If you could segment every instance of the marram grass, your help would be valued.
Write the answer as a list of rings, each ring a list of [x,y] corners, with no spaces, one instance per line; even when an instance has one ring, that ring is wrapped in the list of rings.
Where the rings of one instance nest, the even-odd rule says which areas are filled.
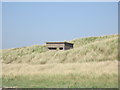
[[[29,87],[38,88],[117,88],[118,86],[118,73],[117,71],[118,61],[103,61],[101,62],[96,62],[78,63],[73,63],[75,64],[70,63],[66,64],[51,64],[39,65],[21,64],[3,64],[3,87],[18,87],[25,88]]]
[[[45,45],[42,46],[36,45],[28,47],[17,48],[11,49],[0,50],[0,54],[2,54],[1,58],[0,59],[2,63],[2,83],[3,87],[7,87],[28,88],[117,88],[118,86],[118,35],[109,35],[107,36],[93,37],[89,37],[80,39],[76,39],[69,42],[75,43],[74,44],[74,49],[63,51],[51,51],[47,50]]]
[[[36,45],[29,47],[18,48],[12,49],[2,50],[3,54],[3,58],[1,58],[2,62],[6,64],[13,63],[20,63],[41,64],[58,63],[78,63],[82,62],[97,61],[104,61],[108,60],[112,61],[114,60],[118,60],[118,35],[108,35],[110,36],[97,37],[93,37],[78,39],[69,42],[73,42],[74,44],[74,49],[63,51],[50,51],[46,49],[45,45],[43,46]]]

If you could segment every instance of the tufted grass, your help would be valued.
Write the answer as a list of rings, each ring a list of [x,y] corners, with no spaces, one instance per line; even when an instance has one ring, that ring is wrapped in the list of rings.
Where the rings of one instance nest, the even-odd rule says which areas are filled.
[[[17,48],[0,50],[0,60],[2,68],[0,72],[2,72],[2,78],[0,76],[0,81],[2,80],[2,86],[4,87],[8,87],[29,88],[117,88],[118,86],[118,35],[109,35],[105,36],[95,37],[90,37],[72,40],[73,41],[68,41],[74,43],[74,48],[70,50],[62,51],[51,51],[47,50],[45,45],[37,45],[26,47]]]
[[[26,87],[33,88],[117,88],[118,86],[118,61],[103,61],[101,62],[92,62],[82,63],[78,63],[70,64],[72,63],[62,64],[51,64],[39,65],[21,64],[3,64],[3,87],[11,87],[28,88]]]
[[[109,35],[107,36],[95,37],[91,37],[79,39],[73,40],[69,42],[75,43],[74,44],[74,49],[63,51],[51,51],[47,50],[45,45],[42,46],[36,45],[28,47],[26,47],[10,49],[3,50],[3,58],[1,58],[2,62],[6,64],[13,63],[23,63],[36,64],[40,64],[57,63],[78,63],[83,62],[100,61],[104,61],[108,60],[112,61],[114,60],[118,60],[118,35]]]

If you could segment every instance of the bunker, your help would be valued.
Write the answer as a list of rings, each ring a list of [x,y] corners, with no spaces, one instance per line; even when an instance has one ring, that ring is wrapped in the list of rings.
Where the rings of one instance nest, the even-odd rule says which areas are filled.
[[[46,45],[49,50],[68,50],[73,48],[73,44],[72,43],[64,42],[46,42]]]

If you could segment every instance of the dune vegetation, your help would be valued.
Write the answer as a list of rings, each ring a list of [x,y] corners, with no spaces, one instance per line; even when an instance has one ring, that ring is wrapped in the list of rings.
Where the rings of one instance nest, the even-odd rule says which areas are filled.
[[[0,58],[2,63],[2,68],[3,72],[2,73],[3,87],[25,87],[46,88],[58,88],[56,87],[65,88],[117,88],[118,86],[118,35],[109,35],[105,36],[95,37],[91,37],[76,39],[68,42],[74,43],[74,48],[69,50],[64,51],[60,50],[52,51],[47,50],[47,49],[45,45],[37,45],[26,47],[17,48],[9,49],[5,49],[0,51],[2,55]]]

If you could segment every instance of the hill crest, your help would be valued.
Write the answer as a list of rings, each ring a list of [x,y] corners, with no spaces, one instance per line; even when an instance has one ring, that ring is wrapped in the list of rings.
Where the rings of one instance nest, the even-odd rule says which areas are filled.
[[[74,48],[70,50],[62,51],[51,51],[47,50],[45,45],[39,46],[41,45],[36,45],[32,46],[19,48],[9,49],[2,50],[2,53],[3,57],[1,58],[3,63],[9,64],[10,63],[21,63],[38,64],[56,63],[68,63],[85,62],[96,61],[113,60],[117,60],[118,50],[117,51],[118,39],[118,35],[109,35],[105,36],[95,37],[91,37],[76,39],[68,42],[74,43]]]

